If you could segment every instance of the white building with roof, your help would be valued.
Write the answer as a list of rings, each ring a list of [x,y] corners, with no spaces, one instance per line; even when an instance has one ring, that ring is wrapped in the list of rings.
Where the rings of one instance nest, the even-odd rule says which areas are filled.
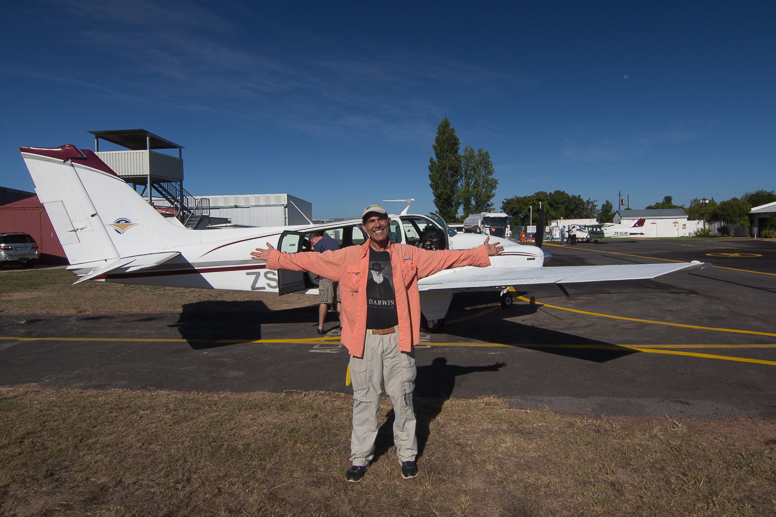
[[[614,224],[634,224],[640,219],[645,219],[644,227],[645,237],[682,237],[693,236],[697,229],[702,228],[704,221],[688,220],[688,215],[680,208],[668,209],[628,210],[616,211],[614,218]]]
[[[761,235],[762,231],[766,228],[768,219],[776,212],[776,202],[766,204],[751,208],[750,217],[752,221],[752,228],[757,229],[757,236]]]

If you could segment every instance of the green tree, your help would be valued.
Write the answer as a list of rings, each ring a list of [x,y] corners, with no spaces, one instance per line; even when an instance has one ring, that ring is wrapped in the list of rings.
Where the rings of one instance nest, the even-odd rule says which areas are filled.
[[[688,220],[708,220],[708,217],[717,206],[717,202],[713,198],[709,199],[703,198],[693,198],[690,202],[690,206],[684,210],[688,215]]]
[[[447,117],[445,117],[439,125],[438,130],[433,147],[436,159],[430,158],[428,165],[430,185],[434,198],[434,203],[440,216],[446,221],[455,222],[460,201],[458,194],[459,184],[462,178],[461,163],[461,157],[459,153],[460,141],[456,134]]]
[[[488,152],[480,148],[475,152],[472,147],[466,146],[461,157],[462,173],[462,180],[459,192],[459,199],[463,214],[462,218],[466,218],[468,215],[493,210],[493,199],[499,181],[493,177],[495,171]]]
[[[598,223],[612,223],[614,220],[614,216],[613,205],[608,199],[604,204],[602,204],[599,212],[596,219]]]
[[[731,232],[737,225],[748,230],[750,226],[750,221],[749,214],[751,210],[751,205],[743,199],[734,198],[729,200],[720,202],[718,206],[711,212],[708,221],[721,222],[728,226]]]
[[[537,223],[540,203],[544,206],[547,221],[559,219],[593,218],[597,215],[596,200],[584,200],[578,195],[570,195],[563,191],[557,190],[551,193],[540,191],[528,196],[516,196],[506,199],[502,203],[502,210],[509,215],[515,223],[526,225],[530,222],[530,215],[533,210],[533,223]]]
[[[663,201],[654,204],[646,207],[646,209],[664,209],[681,208],[685,207],[682,205],[675,205],[672,200],[672,196],[664,196]]]
[[[776,201],[776,194],[773,190],[769,191],[763,189],[759,189],[756,191],[751,193],[747,193],[743,195],[741,199],[747,202],[751,207],[755,207],[767,204]]]

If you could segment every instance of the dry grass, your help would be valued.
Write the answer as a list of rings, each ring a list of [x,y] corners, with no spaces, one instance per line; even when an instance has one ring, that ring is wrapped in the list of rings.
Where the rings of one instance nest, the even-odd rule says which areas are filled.
[[[593,418],[513,409],[497,399],[416,401],[421,438],[427,442],[419,462],[422,474],[414,481],[401,480],[393,448],[378,439],[379,457],[360,485],[343,482],[348,456],[351,402],[348,396],[328,393],[246,394],[211,394],[109,390],[100,391],[54,390],[29,387],[0,389],[0,515],[484,515],[768,515],[776,513],[776,422],[731,417],[723,421],[672,420],[661,418]]]
[[[313,297],[293,293],[281,297],[276,294],[266,293],[120,284],[100,282],[85,282],[72,286],[78,277],[63,269],[9,270],[0,271],[0,315],[39,315],[58,316],[145,313],[180,313],[184,305],[206,301],[262,301],[269,311],[318,303]]]
[[[402,481],[387,425],[378,439],[378,459],[360,485],[347,484],[343,478],[348,465],[351,402],[348,396],[329,393],[245,394],[107,390],[52,390],[33,387],[0,388],[0,515],[26,516],[89,515],[107,516],[158,515],[513,515],[517,516],[588,515],[776,515],[776,421],[738,418],[718,421],[588,417],[512,409],[499,399],[461,400],[416,399],[418,434],[423,446],[418,480]],[[270,310],[310,304],[308,297],[92,283],[70,286],[76,277],[64,270],[3,271],[0,277],[0,315],[53,315],[180,312],[185,304],[211,300],[259,300]]]

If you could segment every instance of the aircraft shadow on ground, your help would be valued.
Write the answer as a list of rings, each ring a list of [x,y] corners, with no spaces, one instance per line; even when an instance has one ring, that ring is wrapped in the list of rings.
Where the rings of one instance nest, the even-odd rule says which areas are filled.
[[[468,366],[450,365],[445,357],[438,357],[433,360],[431,365],[418,366],[414,394],[414,406],[416,418],[416,434],[418,442],[418,457],[422,456],[431,433],[430,427],[432,422],[442,411],[444,404],[453,394],[457,378],[465,375],[496,372],[507,366],[506,363],[500,362],[491,365],[477,366]],[[387,411],[385,421],[378,430],[375,446],[374,461],[385,455],[394,444],[393,435],[394,413],[392,409]]]
[[[309,323],[313,326],[317,326],[317,305],[281,310],[271,310],[262,301],[203,301],[184,305],[178,321],[172,326],[177,328],[181,336],[188,342],[192,349],[208,349],[231,345],[240,342],[256,341],[262,339],[262,323]]]
[[[638,352],[609,343],[554,330],[522,324],[506,320],[535,313],[541,308],[541,304],[515,304],[509,309],[499,310],[465,322],[451,323],[444,328],[445,334],[469,339],[535,350],[556,355],[600,363],[611,361]],[[452,321],[461,311],[462,304],[470,304],[474,301],[480,302],[487,298],[488,293],[465,293],[466,297],[454,298],[449,317]]]

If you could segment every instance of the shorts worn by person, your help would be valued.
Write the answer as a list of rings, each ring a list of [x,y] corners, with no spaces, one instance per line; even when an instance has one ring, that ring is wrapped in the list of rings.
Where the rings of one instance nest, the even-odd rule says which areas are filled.
[[[420,299],[418,285],[420,279],[445,269],[466,266],[490,266],[489,256],[501,254],[504,248],[486,241],[481,247],[464,250],[424,250],[413,246],[390,242],[389,231],[391,221],[385,209],[378,205],[369,205],[362,214],[362,227],[369,237],[365,243],[326,253],[281,253],[268,245],[269,249],[258,249],[250,254],[253,259],[266,260],[268,269],[287,269],[312,272],[340,283],[342,342],[350,354],[350,372],[354,394],[350,460],[352,465],[346,474],[346,481],[357,482],[363,478],[373,458],[378,427],[379,403],[383,387],[390,398],[395,416],[393,425],[394,441],[403,479],[409,479],[418,476],[416,460],[417,452],[416,423],[412,400],[416,373],[414,346],[420,342]]]
[[[340,313],[339,295],[337,283],[327,278],[319,277],[319,285],[318,283],[319,297],[318,326],[317,332],[319,336],[325,334],[324,325],[328,310],[330,306],[334,306],[336,299],[337,307],[337,313]],[[310,236],[310,241],[313,246],[313,251],[320,253],[331,251],[339,250],[340,246],[333,238],[326,236],[321,232],[313,232]]]

